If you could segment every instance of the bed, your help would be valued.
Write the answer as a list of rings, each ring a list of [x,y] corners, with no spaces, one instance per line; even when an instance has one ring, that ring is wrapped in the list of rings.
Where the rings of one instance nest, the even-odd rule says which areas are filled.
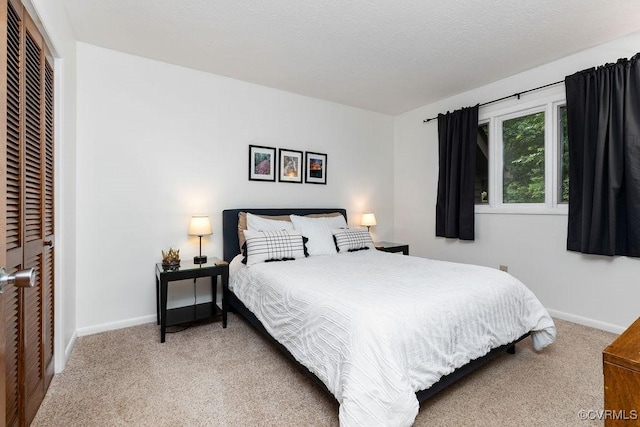
[[[503,352],[515,353],[515,343],[531,335],[536,349],[541,349],[555,340],[555,327],[547,312],[529,290],[512,276],[494,269],[390,254],[373,249],[322,256],[311,256],[285,262],[259,263],[248,267],[241,264],[238,218],[240,212],[272,216],[340,213],[346,222],[346,211],[342,209],[232,209],[223,211],[223,248],[225,261],[230,262],[230,286],[223,290],[223,327],[229,310],[237,312],[270,340],[340,404],[339,416],[341,425],[411,425],[422,402]]]

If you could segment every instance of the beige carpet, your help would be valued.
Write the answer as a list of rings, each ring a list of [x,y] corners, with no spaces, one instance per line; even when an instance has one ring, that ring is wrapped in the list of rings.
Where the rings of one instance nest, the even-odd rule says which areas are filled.
[[[179,333],[168,334],[166,343],[159,344],[159,327],[153,323],[79,338],[64,372],[54,377],[46,397],[34,421],[33,426],[194,426],[203,425],[226,426],[337,426],[338,405],[246,323],[235,315],[230,315],[228,328],[223,330],[220,322],[198,325]],[[597,410],[603,407],[602,350],[615,338],[614,334],[558,320],[558,341],[540,353],[533,352],[530,337],[518,345],[516,356],[504,355],[423,404],[416,420],[415,426],[594,426],[603,424],[597,421],[580,421],[579,410]]]

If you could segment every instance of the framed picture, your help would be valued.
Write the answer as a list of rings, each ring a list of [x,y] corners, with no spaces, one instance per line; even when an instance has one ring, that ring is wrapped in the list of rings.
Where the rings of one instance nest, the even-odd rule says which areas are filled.
[[[271,147],[249,145],[249,180],[254,181],[276,181],[276,149]]]
[[[279,182],[303,183],[303,152],[294,150],[284,149],[279,149]]]
[[[305,168],[306,172],[305,179],[305,183],[326,184],[327,162],[327,154],[309,152],[305,152]]]

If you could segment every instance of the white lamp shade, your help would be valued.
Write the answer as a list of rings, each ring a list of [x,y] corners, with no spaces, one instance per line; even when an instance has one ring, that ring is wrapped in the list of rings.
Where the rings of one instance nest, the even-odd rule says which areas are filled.
[[[362,215],[361,222],[361,226],[376,226],[377,224],[376,219],[374,213],[363,213]]]
[[[188,235],[200,236],[209,235],[213,234],[211,224],[208,216],[196,215],[192,217],[189,226]]]

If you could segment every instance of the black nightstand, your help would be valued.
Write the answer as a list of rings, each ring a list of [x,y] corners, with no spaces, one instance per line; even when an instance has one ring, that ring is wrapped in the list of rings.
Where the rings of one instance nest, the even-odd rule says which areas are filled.
[[[217,278],[221,275],[223,289],[227,288],[229,273],[228,264],[217,259],[211,258],[207,264],[197,264],[182,260],[180,268],[172,270],[164,270],[161,263],[156,263],[156,287],[157,309],[157,322],[161,327],[161,343],[165,342],[166,327],[191,321],[212,318],[216,317],[218,308],[216,302]],[[212,291],[212,301],[194,305],[167,310],[167,303],[168,283],[174,281],[199,278],[200,277],[211,277]],[[223,323],[226,323],[226,316],[223,316]],[[222,264],[216,266],[216,262]]]
[[[405,244],[382,241],[380,242],[374,242],[376,249],[381,251],[395,253],[401,253],[404,255],[409,255],[409,245]]]

